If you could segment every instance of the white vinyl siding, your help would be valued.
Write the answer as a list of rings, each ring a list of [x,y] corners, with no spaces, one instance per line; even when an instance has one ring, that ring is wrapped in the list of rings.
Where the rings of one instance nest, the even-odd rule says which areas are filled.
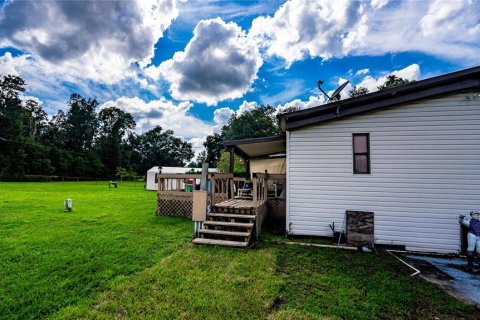
[[[320,124],[289,132],[287,136],[288,172],[288,207],[287,230],[297,235],[331,236],[329,224],[333,221],[340,228],[346,210],[372,211],[375,215],[375,241],[380,244],[405,245],[408,250],[439,252],[458,252],[460,243],[460,228],[457,220],[458,214],[467,214],[470,210],[480,208],[480,98],[467,99],[465,94],[457,94],[435,99],[431,99],[339,120]],[[352,133],[370,133],[370,152],[371,174],[353,174],[352,163]]]

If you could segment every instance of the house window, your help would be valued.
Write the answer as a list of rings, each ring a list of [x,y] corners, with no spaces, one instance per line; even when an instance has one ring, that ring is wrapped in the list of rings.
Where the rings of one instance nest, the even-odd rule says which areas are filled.
[[[370,174],[370,155],[369,134],[367,133],[354,133],[353,136],[353,174]]]

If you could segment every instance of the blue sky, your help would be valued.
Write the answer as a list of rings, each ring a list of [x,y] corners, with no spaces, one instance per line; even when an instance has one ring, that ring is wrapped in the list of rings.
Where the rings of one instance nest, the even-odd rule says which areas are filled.
[[[325,81],[325,89],[332,90],[346,80],[374,91],[387,74],[394,73],[412,81],[479,65],[480,44],[480,2],[476,0],[404,1],[375,0],[357,1],[322,0],[258,1],[143,0],[133,1],[68,1],[0,0],[0,74],[12,73],[20,75],[27,81],[28,89],[24,96],[37,98],[49,114],[65,108],[69,95],[73,92],[98,99],[103,107],[115,105],[132,113],[137,121],[137,131],[142,132],[156,125],[171,129],[193,143],[198,153],[205,136],[219,130],[231,115],[262,104],[268,104],[280,109],[292,105],[306,108],[322,104],[324,99],[315,85],[319,79]]]

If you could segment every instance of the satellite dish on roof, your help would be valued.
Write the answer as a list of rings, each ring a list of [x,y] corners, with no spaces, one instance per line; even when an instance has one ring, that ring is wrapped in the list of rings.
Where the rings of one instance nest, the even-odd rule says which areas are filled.
[[[339,101],[341,98],[340,94],[343,89],[348,85],[349,81],[347,81],[342,84],[335,90],[334,91],[331,96],[328,95],[321,87],[321,86],[324,82],[320,80],[319,80],[317,84],[320,91],[328,98],[328,102],[330,102]]]

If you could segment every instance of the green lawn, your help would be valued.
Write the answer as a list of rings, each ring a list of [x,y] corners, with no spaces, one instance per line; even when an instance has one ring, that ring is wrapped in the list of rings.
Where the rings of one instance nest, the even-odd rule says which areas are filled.
[[[142,184],[123,183],[116,189],[109,189],[106,183],[0,183],[0,319],[50,318],[55,319],[109,319],[120,318],[173,319],[403,319],[408,318],[429,319],[480,318],[479,309],[456,301],[432,285],[418,278],[409,278],[409,271],[389,256],[277,244],[270,242],[261,243],[254,249],[243,250],[202,246],[194,246],[190,243],[192,222],[179,218],[162,218],[155,216],[155,193],[144,191]],[[67,198],[73,198],[73,213],[64,213],[63,200]]]

